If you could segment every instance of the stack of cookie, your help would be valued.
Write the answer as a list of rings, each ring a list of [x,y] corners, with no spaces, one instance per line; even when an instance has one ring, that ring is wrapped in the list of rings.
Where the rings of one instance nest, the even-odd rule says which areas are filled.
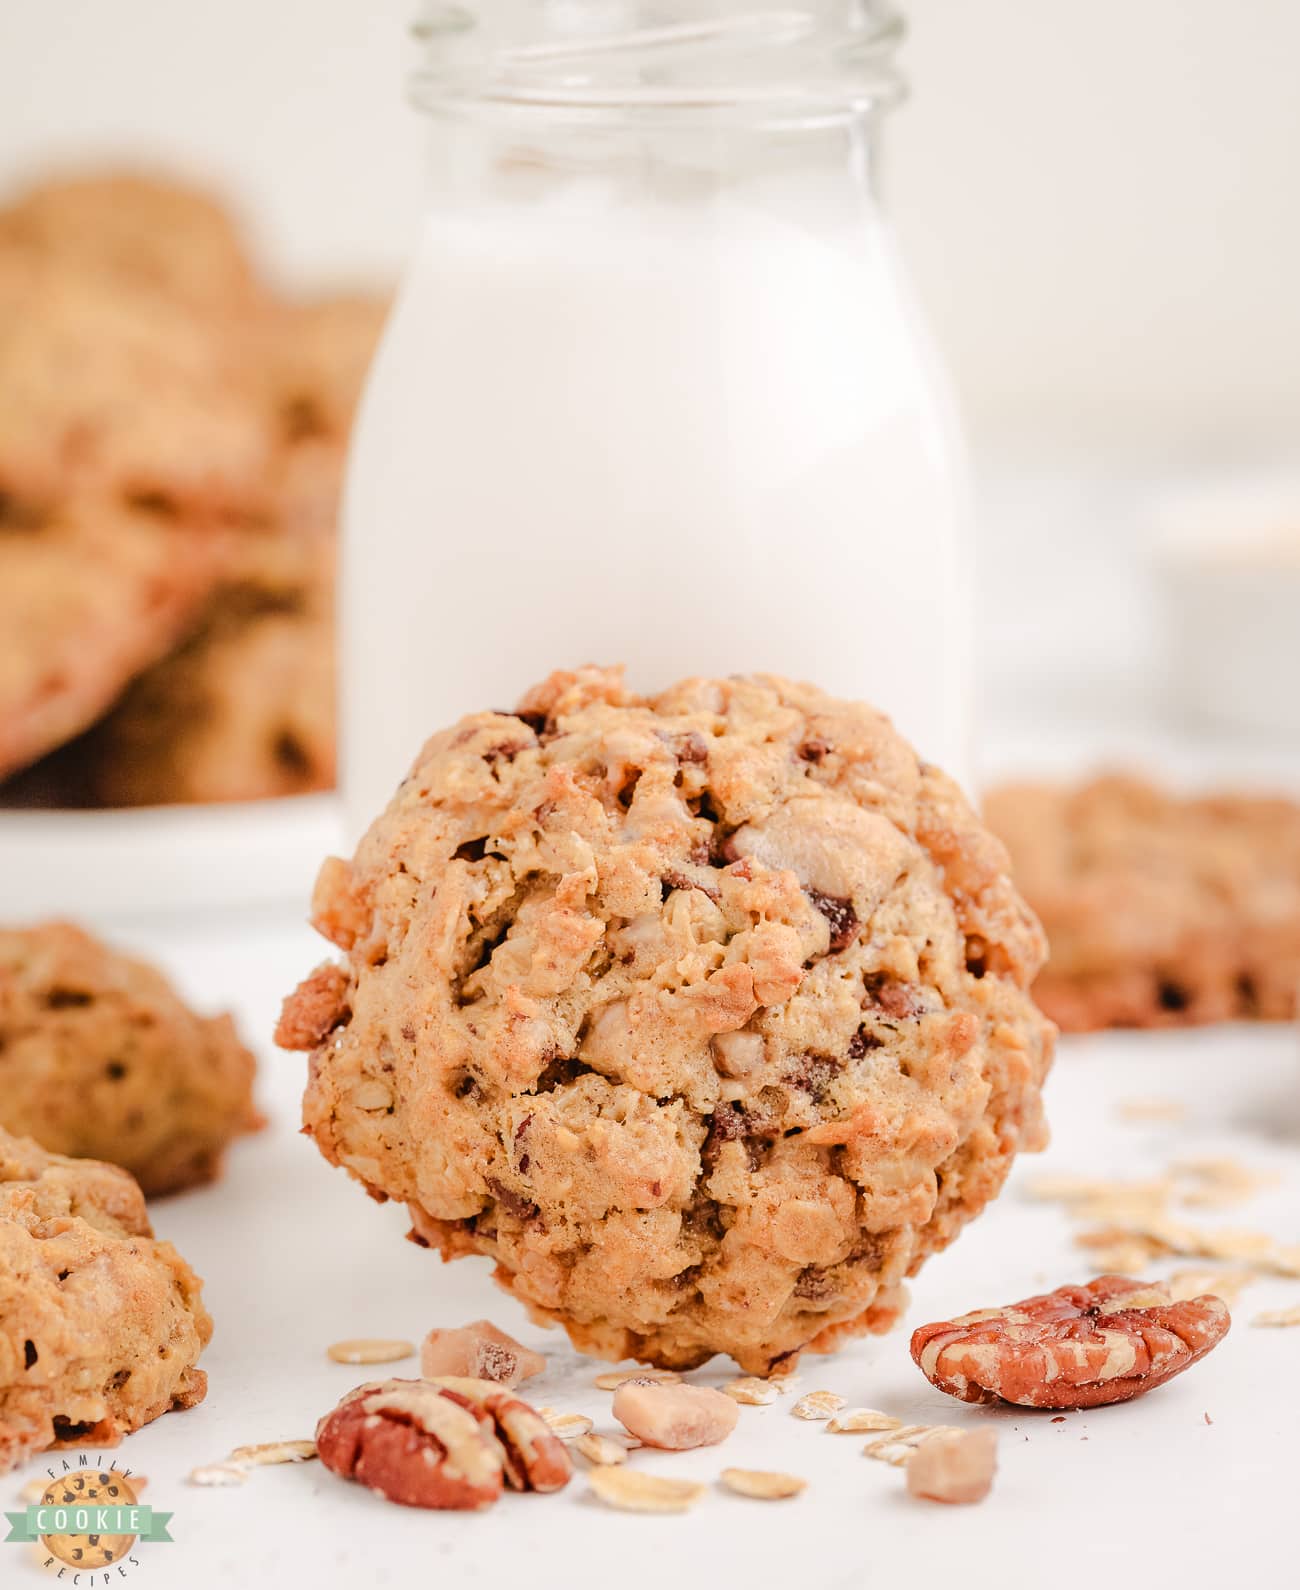
[[[10,799],[70,805],[251,799],[329,787],[334,774],[333,641],[334,528],[344,452],[354,404],[385,312],[381,299],[361,295],[285,305],[259,282],[232,218],[206,195],[152,177],[104,176],[45,184],[0,213],[0,775]]]

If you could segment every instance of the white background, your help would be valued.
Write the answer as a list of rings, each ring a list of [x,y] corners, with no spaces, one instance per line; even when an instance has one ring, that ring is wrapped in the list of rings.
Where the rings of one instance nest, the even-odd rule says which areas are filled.
[[[1181,463],[1294,447],[1300,408],[1300,95],[1300,6],[1284,0],[912,0],[901,5],[913,29],[903,57],[914,95],[888,127],[886,187],[923,295],[955,372],[976,439],[1049,437]],[[0,0],[0,189],[56,159],[127,153],[170,159],[215,177],[243,200],[275,264],[294,278],[392,272],[403,256],[419,201],[423,123],[404,103],[404,77],[417,56],[404,31],[417,0]]]

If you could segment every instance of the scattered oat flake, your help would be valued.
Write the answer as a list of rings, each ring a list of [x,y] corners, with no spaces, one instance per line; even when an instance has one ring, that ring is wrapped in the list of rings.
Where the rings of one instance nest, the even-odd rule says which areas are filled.
[[[1197,1183],[1192,1189],[1183,1193],[1182,1202],[1188,1206],[1225,1207],[1246,1201],[1260,1191],[1276,1184],[1279,1178],[1274,1174],[1257,1172],[1237,1160],[1226,1157],[1200,1157],[1180,1161],[1171,1167],[1174,1174]]]
[[[626,1462],[628,1454],[628,1447],[616,1439],[595,1433],[589,1433],[577,1437],[574,1442],[574,1448],[583,1458],[594,1466],[618,1465]]]
[[[249,1466],[260,1466],[303,1462],[317,1457],[316,1443],[310,1440],[291,1440],[235,1447],[228,1461]]]
[[[1030,1197],[1037,1200],[1087,1206],[1111,1204],[1150,1207],[1163,1207],[1176,1189],[1172,1178],[1164,1177],[1141,1181],[1129,1181],[1057,1174],[1040,1176],[1030,1179],[1026,1189]]]
[[[1153,1218],[1134,1222],[1134,1234],[1162,1245],[1165,1251],[1185,1257],[1241,1262],[1279,1273],[1288,1273],[1284,1266],[1291,1257],[1300,1258],[1300,1251],[1293,1255],[1287,1250],[1279,1247],[1267,1233],[1223,1228],[1200,1228],[1164,1218]]]
[[[676,1513],[686,1511],[705,1495],[705,1487],[699,1483],[653,1475],[617,1466],[602,1466],[592,1470],[588,1476],[588,1484],[592,1492],[606,1504],[622,1510],[651,1513]]]
[[[733,1468],[728,1468],[721,1471],[720,1482],[724,1488],[736,1494],[750,1498],[764,1500],[774,1500],[791,1498],[800,1494],[806,1487],[807,1481],[797,1476],[773,1471],[757,1471]]]
[[[1151,1096],[1130,1098],[1119,1102],[1116,1113],[1122,1119],[1135,1122],[1177,1122],[1186,1117],[1186,1106],[1182,1101],[1169,1097]]]
[[[597,1388],[604,1390],[614,1390],[629,1380],[634,1380],[640,1382],[675,1383],[681,1380],[680,1374],[674,1371],[650,1368],[607,1372],[597,1376],[594,1382]]]
[[[878,1410],[862,1408],[837,1413],[828,1421],[827,1431],[838,1433],[856,1433],[893,1431],[902,1428],[902,1421]]]
[[[593,1420],[586,1416],[574,1413],[559,1413],[552,1410],[542,1415],[552,1432],[562,1440],[571,1440],[590,1434],[593,1429]]]
[[[880,1439],[868,1443],[863,1449],[865,1455],[898,1467],[905,1466],[914,1451],[934,1433],[955,1433],[957,1427],[912,1425],[901,1427]]]
[[[1287,1327],[1300,1326],[1300,1305],[1289,1308],[1263,1311],[1255,1316],[1251,1322],[1252,1326],[1261,1327]]]
[[[825,1420],[846,1406],[846,1399],[830,1391],[816,1391],[804,1395],[790,1409],[792,1416],[805,1420]]]
[[[1241,1290],[1258,1280],[1258,1276],[1253,1270],[1218,1270],[1201,1268],[1176,1271],[1165,1284],[1174,1302],[1185,1301],[1204,1295],[1214,1295],[1230,1305],[1235,1303]]]
[[[1283,1245],[1275,1248],[1269,1259],[1268,1266],[1273,1273],[1294,1278],[1300,1278],[1300,1245]]]
[[[245,1483],[249,1471],[239,1463],[226,1462],[197,1467],[188,1474],[188,1482],[198,1486],[231,1486]]]
[[[769,1405],[778,1400],[782,1393],[782,1388],[771,1381],[764,1380],[757,1377],[741,1376],[726,1384],[721,1388],[726,1394],[741,1404],[759,1406]]]
[[[392,1339],[350,1339],[331,1344],[327,1349],[327,1355],[335,1362],[360,1365],[393,1362],[415,1355],[415,1345],[408,1341]]]
[[[1158,1252],[1153,1245],[1137,1237],[1106,1243],[1084,1241],[1085,1237],[1096,1237],[1098,1233],[1082,1233],[1076,1239],[1076,1244],[1088,1248],[1096,1268],[1101,1272],[1125,1275],[1137,1275],[1148,1267]]]

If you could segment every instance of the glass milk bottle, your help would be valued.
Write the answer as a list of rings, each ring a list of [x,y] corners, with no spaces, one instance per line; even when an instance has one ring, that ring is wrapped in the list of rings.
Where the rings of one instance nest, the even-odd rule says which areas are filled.
[[[433,123],[433,168],[424,228],[370,376],[354,443],[345,508],[344,777],[349,823],[357,831],[384,805],[426,736],[471,709],[512,707],[523,690],[555,667],[625,661],[632,686],[650,692],[689,674],[776,671],[882,707],[927,757],[965,776],[969,725],[964,480],[945,384],[928,347],[873,181],[882,114],[897,98],[897,18],[870,0],[813,0],[777,8],[725,0],[483,0],[427,7],[414,97]]]

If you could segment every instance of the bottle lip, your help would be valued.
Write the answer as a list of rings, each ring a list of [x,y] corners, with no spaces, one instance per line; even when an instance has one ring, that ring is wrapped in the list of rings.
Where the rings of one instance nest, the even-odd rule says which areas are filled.
[[[893,57],[905,30],[902,19],[885,0],[855,0],[840,26],[829,26],[824,5],[764,7],[700,18],[697,4],[681,4],[682,18],[645,25],[509,39],[484,30],[470,5],[427,0],[411,31],[425,48],[425,60],[409,80],[415,106],[432,113],[535,113],[550,119],[604,119],[621,112],[638,119],[731,121],[767,127],[825,127],[895,104],[903,92]]]

